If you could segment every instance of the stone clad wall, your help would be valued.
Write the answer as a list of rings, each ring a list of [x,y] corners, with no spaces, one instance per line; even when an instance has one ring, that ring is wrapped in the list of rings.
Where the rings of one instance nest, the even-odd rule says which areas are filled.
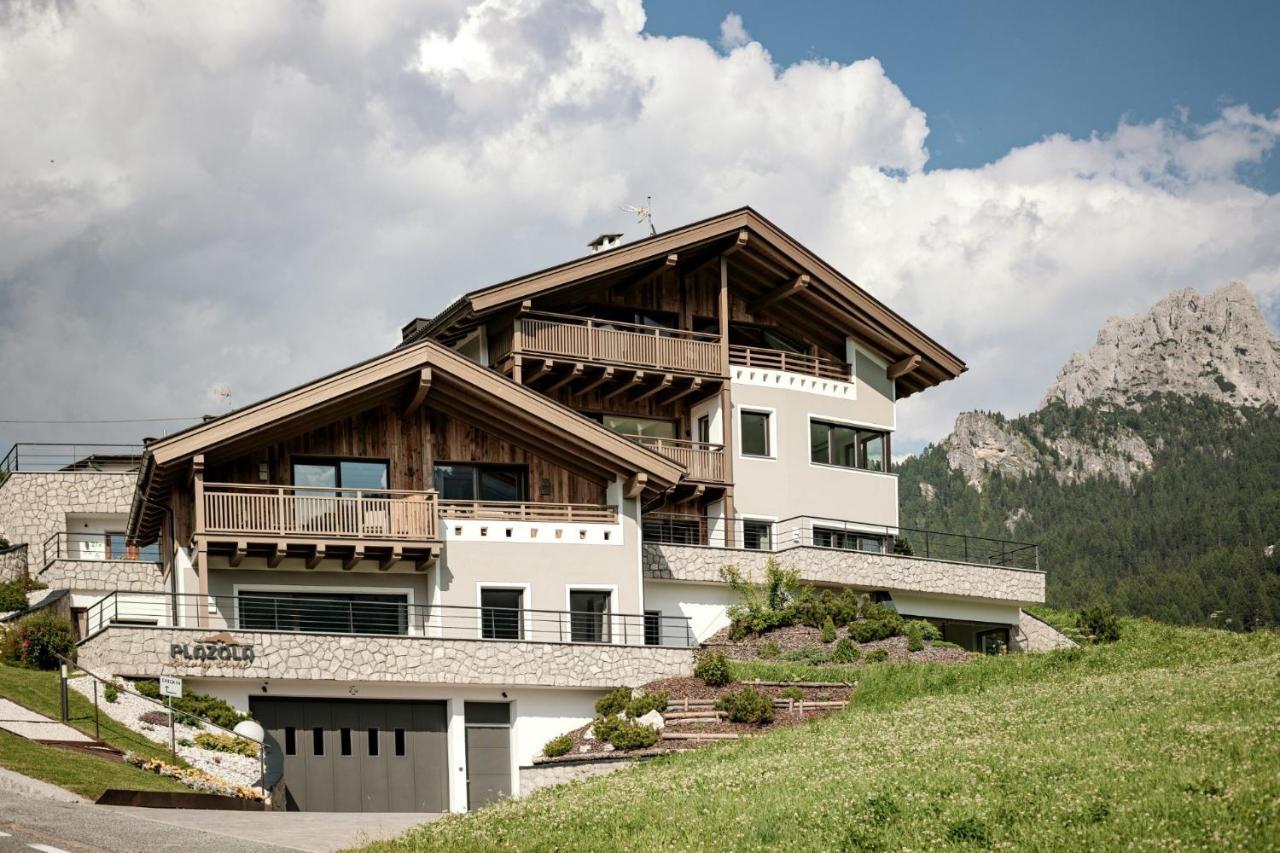
[[[905,556],[802,546],[776,552],[780,565],[798,571],[805,580],[821,583],[837,583],[875,589],[896,590],[1031,604],[1044,602],[1044,576],[1042,572],[923,559]],[[719,583],[721,566],[734,565],[747,577],[760,577],[770,552],[712,547],[646,543],[643,547],[643,572],[647,579]]]
[[[1017,627],[1011,633],[1010,650],[1024,652],[1036,652],[1051,651],[1055,649],[1077,647],[1077,643],[1047,623],[1022,610]]]
[[[23,544],[8,548],[0,552],[0,582],[11,581],[28,575],[28,556],[29,548]]]
[[[53,589],[96,590],[114,590],[134,592],[162,592],[166,590],[160,564],[152,562],[101,560],[56,560],[48,566],[32,572],[33,576]]]
[[[100,472],[14,472],[0,483],[0,536],[14,544],[25,543],[29,545],[33,570],[43,563],[42,548],[45,541],[51,534],[66,529],[66,513],[101,514],[126,514],[130,511],[137,475],[131,472],[106,473]]]
[[[218,630],[113,625],[78,646],[78,662],[101,675],[214,677],[429,683],[442,684],[612,688],[621,684],[637,686],[656,679],[689,675],[693,665],[692,651],[684,648],[438,639],[427,637],[324,635],[233,631],[237,643],[253,645],[253,660],[189,660],[171,657],[171,644],[195,645]]]
[[[519,767],[519,796],[524,797],[540,789],[608,774],[632,765],[635,760],[612,760],[589,762],[550,762]]]

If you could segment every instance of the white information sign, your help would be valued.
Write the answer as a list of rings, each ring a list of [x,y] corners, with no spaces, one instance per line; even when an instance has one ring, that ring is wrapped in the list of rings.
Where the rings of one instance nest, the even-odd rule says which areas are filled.
[[[182,682],[181,678],[161,675],[159,678],[159,691],[162,696],[177,698],[182,697]]]

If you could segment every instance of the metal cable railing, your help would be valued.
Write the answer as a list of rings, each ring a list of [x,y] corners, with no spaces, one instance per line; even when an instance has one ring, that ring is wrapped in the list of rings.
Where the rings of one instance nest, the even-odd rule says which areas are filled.
[[[14,444],[0,461],[0,480],[11,473],[26,472],[62,472],[75,473],[126,472],[136,470],[140,462],[144,449],[141,444],[59,443],[43,443],[26,442]]]

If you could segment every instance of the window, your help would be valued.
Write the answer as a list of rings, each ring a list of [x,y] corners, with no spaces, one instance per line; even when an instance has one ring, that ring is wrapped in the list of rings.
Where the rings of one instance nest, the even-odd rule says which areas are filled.
[[[337,633],[407,635],[408,603],[405,594],[322,593],[242,590],[238,596],[239,629],[331,634]]]
[[[340,753],[343,757],[352,755],[352,737],[351,728],[340,728]]]
[[[710,415],[703,415],[698,417],[696,425],[696,441],[705,444],[710,443]]]
[[[523,635],[522,612],[523,590],[517,589],[485,588],[480,591],[482,639],[520,640]]]
[[[290,756],[297,755],[297,748],[296,729],[293,727],[286,727],[284,731],[285,737],[285,754]]]
[[[772,523],[767,521],[744,520],[743,525],[743,548],[758,550],[771,550],[772,538]]]
[[[375,757],[379,755],[379,749],[380,745],[379,738],[379,730],[376,728],[367,728],[367,738],[368,756]]]
[[[396,757],[403,757],[407,754],[406,747],[405,729],[401,728],[394,729],[394,753]]]
[[[609,618],[611,593],[607,591],[587,590],[571,590],[569,596],[571,632],[571,642],[610,643]]]
[[[815,463],[883,472],[888,471],[886,450],[888,433],[826,422],[817,420],[810,420],[811,461]]]
[[[883,537],[861,532],[819,527],[814,527],[813,532],[813,544],[818,547],[822,547],[878,553],[883,553],[885,549],[885,541]]]
[[[467,463],[437,463],[434,470],[434,486],[442,500],[471,501],[504,501],[519,502],[527,499],[527,483],[528,475],[526,466]]]
[[[324,729],[320,727],[313,727],[312,732],[313,756],[322,756],[325,754],[324,739]]]
[[[293,466],[293,480],[295,486],[354,490],[359,489],[389,489],[388,465],[386,461],[362,459],[335,459],[331,460],[310,460],[303,462],[295,462]]]
[[[662,644],[661,615],[661,611],[653,610],[646,610],[644,614],[644,644],[650,646],[657,646]]]
[[[751,411],[743,410],[741,414],[741,451],[744,456],[754,456],[767,457],[771,456],[770,439],[770,414],[766,412]]]
[[[677,544],[696,545],[706,544],[704,519],[697,516],[667,515],[649,515],[642,516],[642,536],[647,541]]]
[[[589,416],[609,429],[615,432],[626,435],[647,437],[676,438],[676,423],[672,420],[666,419],[604,413]]]

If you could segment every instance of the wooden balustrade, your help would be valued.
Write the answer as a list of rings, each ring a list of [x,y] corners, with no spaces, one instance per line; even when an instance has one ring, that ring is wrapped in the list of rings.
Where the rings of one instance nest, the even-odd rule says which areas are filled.
[[[587,362],[716,376],[721,375],[719,336],[686,331],[555,314],[529,314],[520,318],[521,353],[580,360]]]
[[[803,374],[843,381],[850,381],[851,373],[847,363],[812,355],[738,345],[731,345],[729,355],[730,364]]]
[[[715,483],[726,482],[725,467],[725,451],[723,445],[669,438],[646,436],[627,436],[637,443],[659,453],[683,466],[688,473],[689,479],[698,481]]]
[[[440,503],[440,516],[447,519],[474,519],[504,521],[524,521],[578,523],[615,523],[617,519],[617,507],[612,505],[557,503],[544,503],[489,501],[445,501]]]
[[[205,483],[203,488],[204,516],[204,533],[235,535],[299,536],[303,537],[419,541],[437,539],[437,501],[435,492],[396,491],[367,489],[332,489],[303,487]]]

